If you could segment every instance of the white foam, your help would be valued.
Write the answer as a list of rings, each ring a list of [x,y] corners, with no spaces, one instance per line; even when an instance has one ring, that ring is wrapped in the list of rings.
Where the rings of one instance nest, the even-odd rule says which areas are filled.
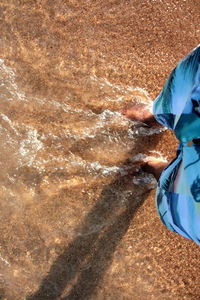
[[[4,121],[8,123],[9,125],[13,130],[18,137],[19,134],[15,127],[13,123],[5,114],[1,113],[0,115]]]
[[[7,66],[5,64],[3,59],[0,59],[0,65],[1,83],[2,81],[1,86],[5,87],[5,88],[8,92],[8,93],[4,99],[5,100],[10,101],[14,100],[27,101],[25,94],[21,92],[20,93],[17,85],[16,82],[15,70],[14,69]],[[8,96],[10,93],[11,97]],[[5,76],[5,78],[2,77]]]
[[[153,127],[149,128],[148,126],[143,127],[135,126],[136,127],[132,126],[134,127],[128,129],[128,135],[129,137],[134,136],[149,136],[157,134],[161,134],[160,133],[167,130],[167,128],[165,127]],[[139,124],[136,121],[135,125]]]
[[[98,77],[95,75],[91,75],[90,78],[91,81],[93,81],[97,82],[101,89],[105,88],[106,86],[111,88],[111,90],[117,92],[115,91],[120,92],[126,95],[126,94],[130,93],[133,94],[135,93],[140,99],[139,103],[143,103],[148,105],[146,106],[152,105],[152,101],[149,96],[148,92],[146,90],[139,87],[135,87],[128,85],[117,85],[112,83],[106,78],[102,77]],[[110,98],[109,96],[108,100],[111,101],[121,102],[123,99],[124,95],[118,96],[118,95],[114,98]]]
[[[31,166],[36,157],[38,151],[43,148],[43,143],[38,139],[39,135],[36,129],[29,126],[26,126],[30,128],[29,129],[27,133],[27,137],[23,140],[20,141],[19,153],[22,157],[23,158],[21,163],[24,164],[28,164],[26,165]]]
[[[65,112],[79,113],[80,115],[80,113],[84,115],[91,116],[95,116],[95,112],[94,114],[91,110],[85,110],[71,107],[70,105],[65,103],[61,103],[55,100],[48,100],[48,104],[49,104],[62,109]],[[42,102],[41,104],[43,104]]]
[[[0,259],[1,261],[8,265],[10,265],[8,261],[4,258],[1,256],[1,253],[0,255]]]

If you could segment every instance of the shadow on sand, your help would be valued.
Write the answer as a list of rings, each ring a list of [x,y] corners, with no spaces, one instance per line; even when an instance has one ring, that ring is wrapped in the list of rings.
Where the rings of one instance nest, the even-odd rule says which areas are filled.
[[[69,300],[82,299],[86,300],[91,298],[95,293],[97,287],[105,272],[112,263],[112,257],[116,248],[129,228],[130,222],[136,213],[138,208],[142,205],[148,195],[150,190],[147,186],[139,188],[130,183],[132,176],[135,173],[134,169],[132,173],[126,176],[120,177],[110,184],[105,186],[99,198],[93,208],[86,216],[84,220],[76,229],[77,234],[75,238],[64,251],[56,260],[51,267],[47,276],[43,279],[37,292],[25,299],[30,300],[61,299]],[[154,142],[154,146],[159,139],[155,138]],[[126,166],[127,162],[123,164]]]

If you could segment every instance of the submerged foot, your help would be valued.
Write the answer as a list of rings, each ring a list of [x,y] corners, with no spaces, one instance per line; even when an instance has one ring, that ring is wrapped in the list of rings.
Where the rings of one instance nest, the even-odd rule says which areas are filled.
[[[143,164],[142,166],[141,164],[141,169],[146,172],[149,173],[153,174],[154,176],[157,180],[158,181],[162,172],[164,169],[168,164],[169,163],[161,159],[155,158],[155,159],[153,158]]]
[[[135,105],[130,105],[126,107],[123,109],[122,114],[126,116],[127,118],[145,123],[150,126],[152,126],[156,124],[157,123],[151,111],[150,112],[150,108],[147,104],[140,103]]]

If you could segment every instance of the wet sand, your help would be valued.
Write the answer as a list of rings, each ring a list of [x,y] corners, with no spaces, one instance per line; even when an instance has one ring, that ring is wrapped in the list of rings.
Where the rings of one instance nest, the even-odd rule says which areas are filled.
[[[151,156],[157,151],[170,161],[174,157],[177,144],[172,132],[146,128],[127,119],[119,113],[125,105],[152,101],[160,91],[169,73],[181,58],[199,43],[199,1],[100,1],[56,1],[46,0],[30,1],[2,1],[0,5],[1,15],[1,74],[2,78],[0,112],[1,181],[0,253],[0,299],[16,300],[27,299],[88,299],[95,300],[134,299],[139,300],[200,299],[199,269],[198,265],[200,257],[199,248],[195,243],[168,231],[161,223],[157,215],[154,203],[155,192],[153,180],[140,171],[132,162],[132,158],[140,154]]]

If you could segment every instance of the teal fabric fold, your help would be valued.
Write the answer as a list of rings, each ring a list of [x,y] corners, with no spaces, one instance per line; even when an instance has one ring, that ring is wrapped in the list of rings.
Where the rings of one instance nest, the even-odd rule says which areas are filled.
[[[158,183],[156,198],[156,204],[158,213],[162,221],[171,231],[175,232],[200,244],[200,141],[198,142],[200,138],[200,45],[193,50],[182,60],[178,64],[169,76],[163,89],[154,102],[153,107],[153,113],[158,122],[167,127],[173,130],[180,143],[176,157],[162,173]],[[192,142],[194,139],[195,143]]]

